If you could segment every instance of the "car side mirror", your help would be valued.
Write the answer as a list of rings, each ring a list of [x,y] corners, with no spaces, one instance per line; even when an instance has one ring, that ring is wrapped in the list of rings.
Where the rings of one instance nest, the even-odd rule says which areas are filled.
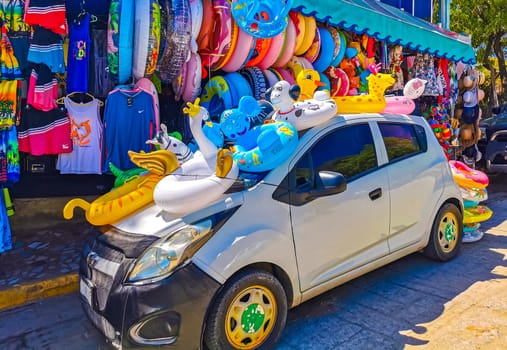
[[[329,171],[320,171],[317,175],[316,181],[317,183],[317,188],[310,191],[309,196],[313,198],[341,193],[345,191],[347,187],[346,178],[340,173]]]

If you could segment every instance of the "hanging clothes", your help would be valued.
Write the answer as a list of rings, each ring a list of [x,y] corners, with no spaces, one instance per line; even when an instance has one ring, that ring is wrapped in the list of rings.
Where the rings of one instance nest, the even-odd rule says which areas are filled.
[[[14,80],[0,80],[0,128],[9,128],[14,125],[16,120],[17,104],[18,81]]]
[[[35,65],[30,75],[27,94],[27,104],[28,104],[36,109],[43,111],[49,111],[57,108],[56,100],[58,97],[58,83],[54,73],[52,73],[47,65],[43,64]]]
[[[434,65],[434,56],[427,53],[417,53],[414,61],[413,70],[413,74],[412,78],[419,78],[427,81],[424,92],[423,91],[423,96],[436,96],[440,95],[438,87],[437,78]]]
[[[129,90],[121,88],[110,92],[106,100],[104,115],[105,139],[105,160],[103,164],[103,173],[110,173],[109,166],[109,161],[122,170],[131,169],[137,166],[130,161],[128,154],[129,149],[136,152],[144,151],[148,152],[152,150],[151,146],[145,143],[146,141],[153,138],[157,131],[155,112],[154,100],[151,94],[141,89],[137,89]]]
[[[12,249],[12,244],[11,231],[10,224],[7,212],[6,207],[5,199],[3,193],[0,196],[0,254],[8,250]]]
[[[0,130],[0,152],[5,160],[5,164],[1,167],[0,174],[0,185],[11,186],[20,180],[20,164],[19,149],[16,126],[13,126],[7,129]]]
[[[72,152],[58,155],[56,167],[62,174],[102,174],[102,148],[103,126],[100,116],[100,107],[99,102],[96,98],[87,103],[79,103],[75,102],[69,97],[64,97],[64,104],[70,119],[71,127],[71,136],[73,144],[73,148]]]
[[[1,28],[0,55],[0,69],[1,79],[6,80],[18,80],[23,79],[23,74],[16,57],[14,54],[14,51],[10,41],[7,35],[7,29],[4,24]]]
[[[29,48],[27,60],[35,64],[43,63],[47,65],[53,73],[61,73],[61,74],[65,73],[65,65],[63,44],[63,40],[61,36],[52,32],[49,30],[39,26],[35,26],[31,42]]]
[[[89,26],[90,26],[90,14],[87,13],[78,21],[71,22],[69,29],[69,44],[67,60],[67,74],[66,81],[67,93],[78,92],[89,92],[89,87],[88,78],[89,74],[90,52],[90,46],[91,42]]]
[[[66,18],[66,13],[65,0],[29,0],[25,10],[24,21],[28,24],[33,26],[37,25],[45,28],[57,34],[64,35],[68,34],[68,26]]]

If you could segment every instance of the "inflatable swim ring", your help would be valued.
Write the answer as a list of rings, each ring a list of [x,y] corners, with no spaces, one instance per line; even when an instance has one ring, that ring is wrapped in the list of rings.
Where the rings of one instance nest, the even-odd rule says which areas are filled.
[[[268,82],[268,88],[271,87],[273,87],[277,82],[281,80],[281,77],[271,69],[266,69],[268,70],[263,70],[263,74],[264,74]]]
[[[197,52],[198,48],[197,39],[199,36],[201,30],[203,19],[203,5],[202,0],[189,0],[190,9],[191,17],[191,42],[192,40],[191,46],[192,52]]]
[[[292,0],[279,1],[263,0],[232,0],[231,7],[233,17],[240,27],[243,30],[258,38],[270,38],[274,37],[285,30],[287,24],[289,11],[292,5]]]
[[[342,31],[338,31],[334,26],[328,26],[327,28],[331,34],[333,38],[334,42],[334,51],[333,58],[329,66],[333,66],[337,67],[344,58],[347,44],[346,45],[346,40],[345,36]]]
[[[489,183],[489,179],[485,173],[481,171],[473,169],[469,167],[465,164],[459,161],[454,160],[450,160],[449,162],[455,182],[460,186],[470,188],[482,189],[486,187]]]
[[[471,224],[485,221],[489,219],[490,219],[493,214],[492,210],[486,206],[482,205],[480,205],[473,207],[464,209],[464,216],[463,223],[466,224]]]
[[[386,95],[385,97],[386,105],[384,109],[383,109],[381,113],[392,113],[407,114],[411,114],[415,109],[415,104],[414,100],[403,96]]]
[[[231,72],[223,76],[227,82],[229,86],[230,92],[231,90],[232,101],[231,105],[234,107],[238,106],[240,99],[244,96],[253,96],[253,92],[248,81],[244,76],[237,72]]]
[[[115,222],[131,214],[141,208],[149,204],[153,201],[153,193],[155,186],[163,177],[155,174],[147,174],[138,177],[122,185],[99,197],[91,203],[79,198],[75,198],[66,203],[63,209],[63,215],[65,219],[69,220],[73,218],[73,211],[77,206],[85,210],[85,217],[90,224],[97,226],[107,225]]]
[[[271,46],[272,38],[256,38],[255,41],[254,50],[250,58],[246,64],[246,67],[250,67],[257,66],[265,57],[268,53],[269,51]]]
[[[202,0],[202,20],[200,30],[196,42],[197,40],[198,51],[201,52],[209,47],[210,40],[212,39],[214,24],[214,20],[213,22],[214,17],[212,0]]]
[[[481,224],[477,222],[477,223],[464,224],[463,230],[466,234],[468,232],[472,232],[478,230],[480,228]]]
[[[218,63],[224,58],[228,51],[231,43],[232,35],[232,22],[230,9],[227,0],[212,0],[212,17],[213,25],[208,34],[209,38],[208,40],[203,38],[202,44],[206,43],[208,46],[200,48],[199,52],[201,55],[201,59],[205,67],[209,67],[213,70],[218,69]]]
[[[298,141],[298,134],[296,128],[291,124],[287,122],[275,122],[256,126],[240,137],[232,147],[233,153],[233,158],[240,170],[250,172],[261,172],[271,170],[287,159],[296,149]]]
[[[463,198],[465,200],[477,202],[481,202],[487,200],[488,198],[488,193],[486,188],[474,188],[459,186],[460,191]]]
[[[228,72],[234,72],[242,68],[247,61],[252,50],[252,45],[254,41],[254,37],[239,28],[235,49],[232,52],[230,59],[226,62],[222,68],[223,71]]]
[[[311,63],[313,63],[317,58],[320,52],[322,44],[320,33],[318,26],[315,29],[315,34],[314,34],[312,43],[306,52],[305,51],[304,57]]]
[[[233,99],[231,90],[227,81],[223,76],[217,75],[210,79],[205,85],[202,90],[201,97],[202,107],[206,108],[211,116],[219,116],[226,109],[233,108]]]
[[[289,61],[286,66],[287,69],[291,71],[291,73],[294,78],[294,80],[303,69],[313,69],[313,65],[304,57],[293,56]]]
[[[200,94],[201,90],[202,70],[201,71],[202,63],[200,57],[198,53],[192,53],[190,59],[185,65],[185,77],[183,83],[182,100],[186,102],[193,102]]]
[[[136,80],[145,77],[151,76],[155,71],[158,59],[160,44],[160,31],[161,19],[160,8],[157,0],[139,0],[135,2],[135,25],[134,38],[133,61],[132,73]]]
[[[275,63],[279,56],[283,47],[285,39],[285,31],[284,31],[274,36],[271,40],[271,43],[269,49],[264,57],[257,65],[261,69],[266,69],[270,67]]]
[[[275,67],[284,67],[288,63],[290,59],[294,54],[295,49],[296,45],[296,29],[294,23],[290,17],[285,32],[285,38],[283,46],[279,56],[273,65]]]
[[[114,81],[121,84],[126,83],[130,78],[132,74],[133,41],[134,35],[134,17],[132,14],[134,11],[134,0],[111,0],[109,9],[108,26],[107,32],[108,36],[107,54],[108,62],[108,69]]]
[[[304,33],[300,34],[303,35],[302,41],[299,47],[297,47],[294,53],[297,57],[305,54],[312,44],[314,40],[316,33],[316,28],[317,26],[315,18],[311,16],[306,16],[303,15],[304,23]]]
[[[167,17],[162,20],[162,23],[166,23],[167,28],[161,28],[161,31],[164,32],[165,42],[163,46],[164,50],[160,52],[156,70],[162,82],[169,84],[180,74],[184,64],[187,60],[190,48],[191,30],[191,17],[189,0],[166,0],[163,5],[164,6],[161,10],[161,15]]]
[[[314,69],[320,72],[324,72],[330,65],[333,59],[335,50],[334,49],[334,44],[335,42],[331,34],[327,28],[319,25],[318,30],[320,35],[319,35],[321,42],[321,47],[318,55],[314,61],[313,64]]]
[[[325,72],[326,76],[330,79],[330,95],[334,97],[335,96],[347,96],[350,88],[350,81],[348,76],[345,71],[338,67],[330,66]]]
[[[261,69],[257,67],[247,67],[238,72],[244,77],[245,77],[253,91],[253,96],[257,99],[264,99],[268,84],[268,82]]]
[[[283,80],[287,81],[291,84],[295,84],[296,83],[295,78],[292,71],[286,68],[282,68],[276,67],[278,68],[270,68],[271,72],[272,71],[279,76],[279,81]]]

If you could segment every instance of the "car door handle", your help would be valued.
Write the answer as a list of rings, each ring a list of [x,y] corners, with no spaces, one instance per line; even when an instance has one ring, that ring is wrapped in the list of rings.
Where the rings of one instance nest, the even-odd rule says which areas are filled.
[[[381,197],[382,195],[382,190],[381,188],[377,188],[368,193],[371,200],[375,200]]]

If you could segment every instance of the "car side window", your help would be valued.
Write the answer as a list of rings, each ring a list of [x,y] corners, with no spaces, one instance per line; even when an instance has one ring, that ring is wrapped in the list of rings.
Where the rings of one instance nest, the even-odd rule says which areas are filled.
[[[298,190],[303,191],[313,188],[315,184],[314,179],[314,175],[323,170],[338,172],[345,176],[348,182],[376,168],[378,164],[372,135],[369,124],[365,123],[339,128],[329,133],[316,142],[314,146],[300,159],[296,165],[295,171],[296,177],[296,183]]]
[[[409,157],[411,155],[426,151],[427,147],[426,137],[424,128],[418,125],[395,123],[379,123],[379,126],[388,155],[389,161],[390,162]]]

